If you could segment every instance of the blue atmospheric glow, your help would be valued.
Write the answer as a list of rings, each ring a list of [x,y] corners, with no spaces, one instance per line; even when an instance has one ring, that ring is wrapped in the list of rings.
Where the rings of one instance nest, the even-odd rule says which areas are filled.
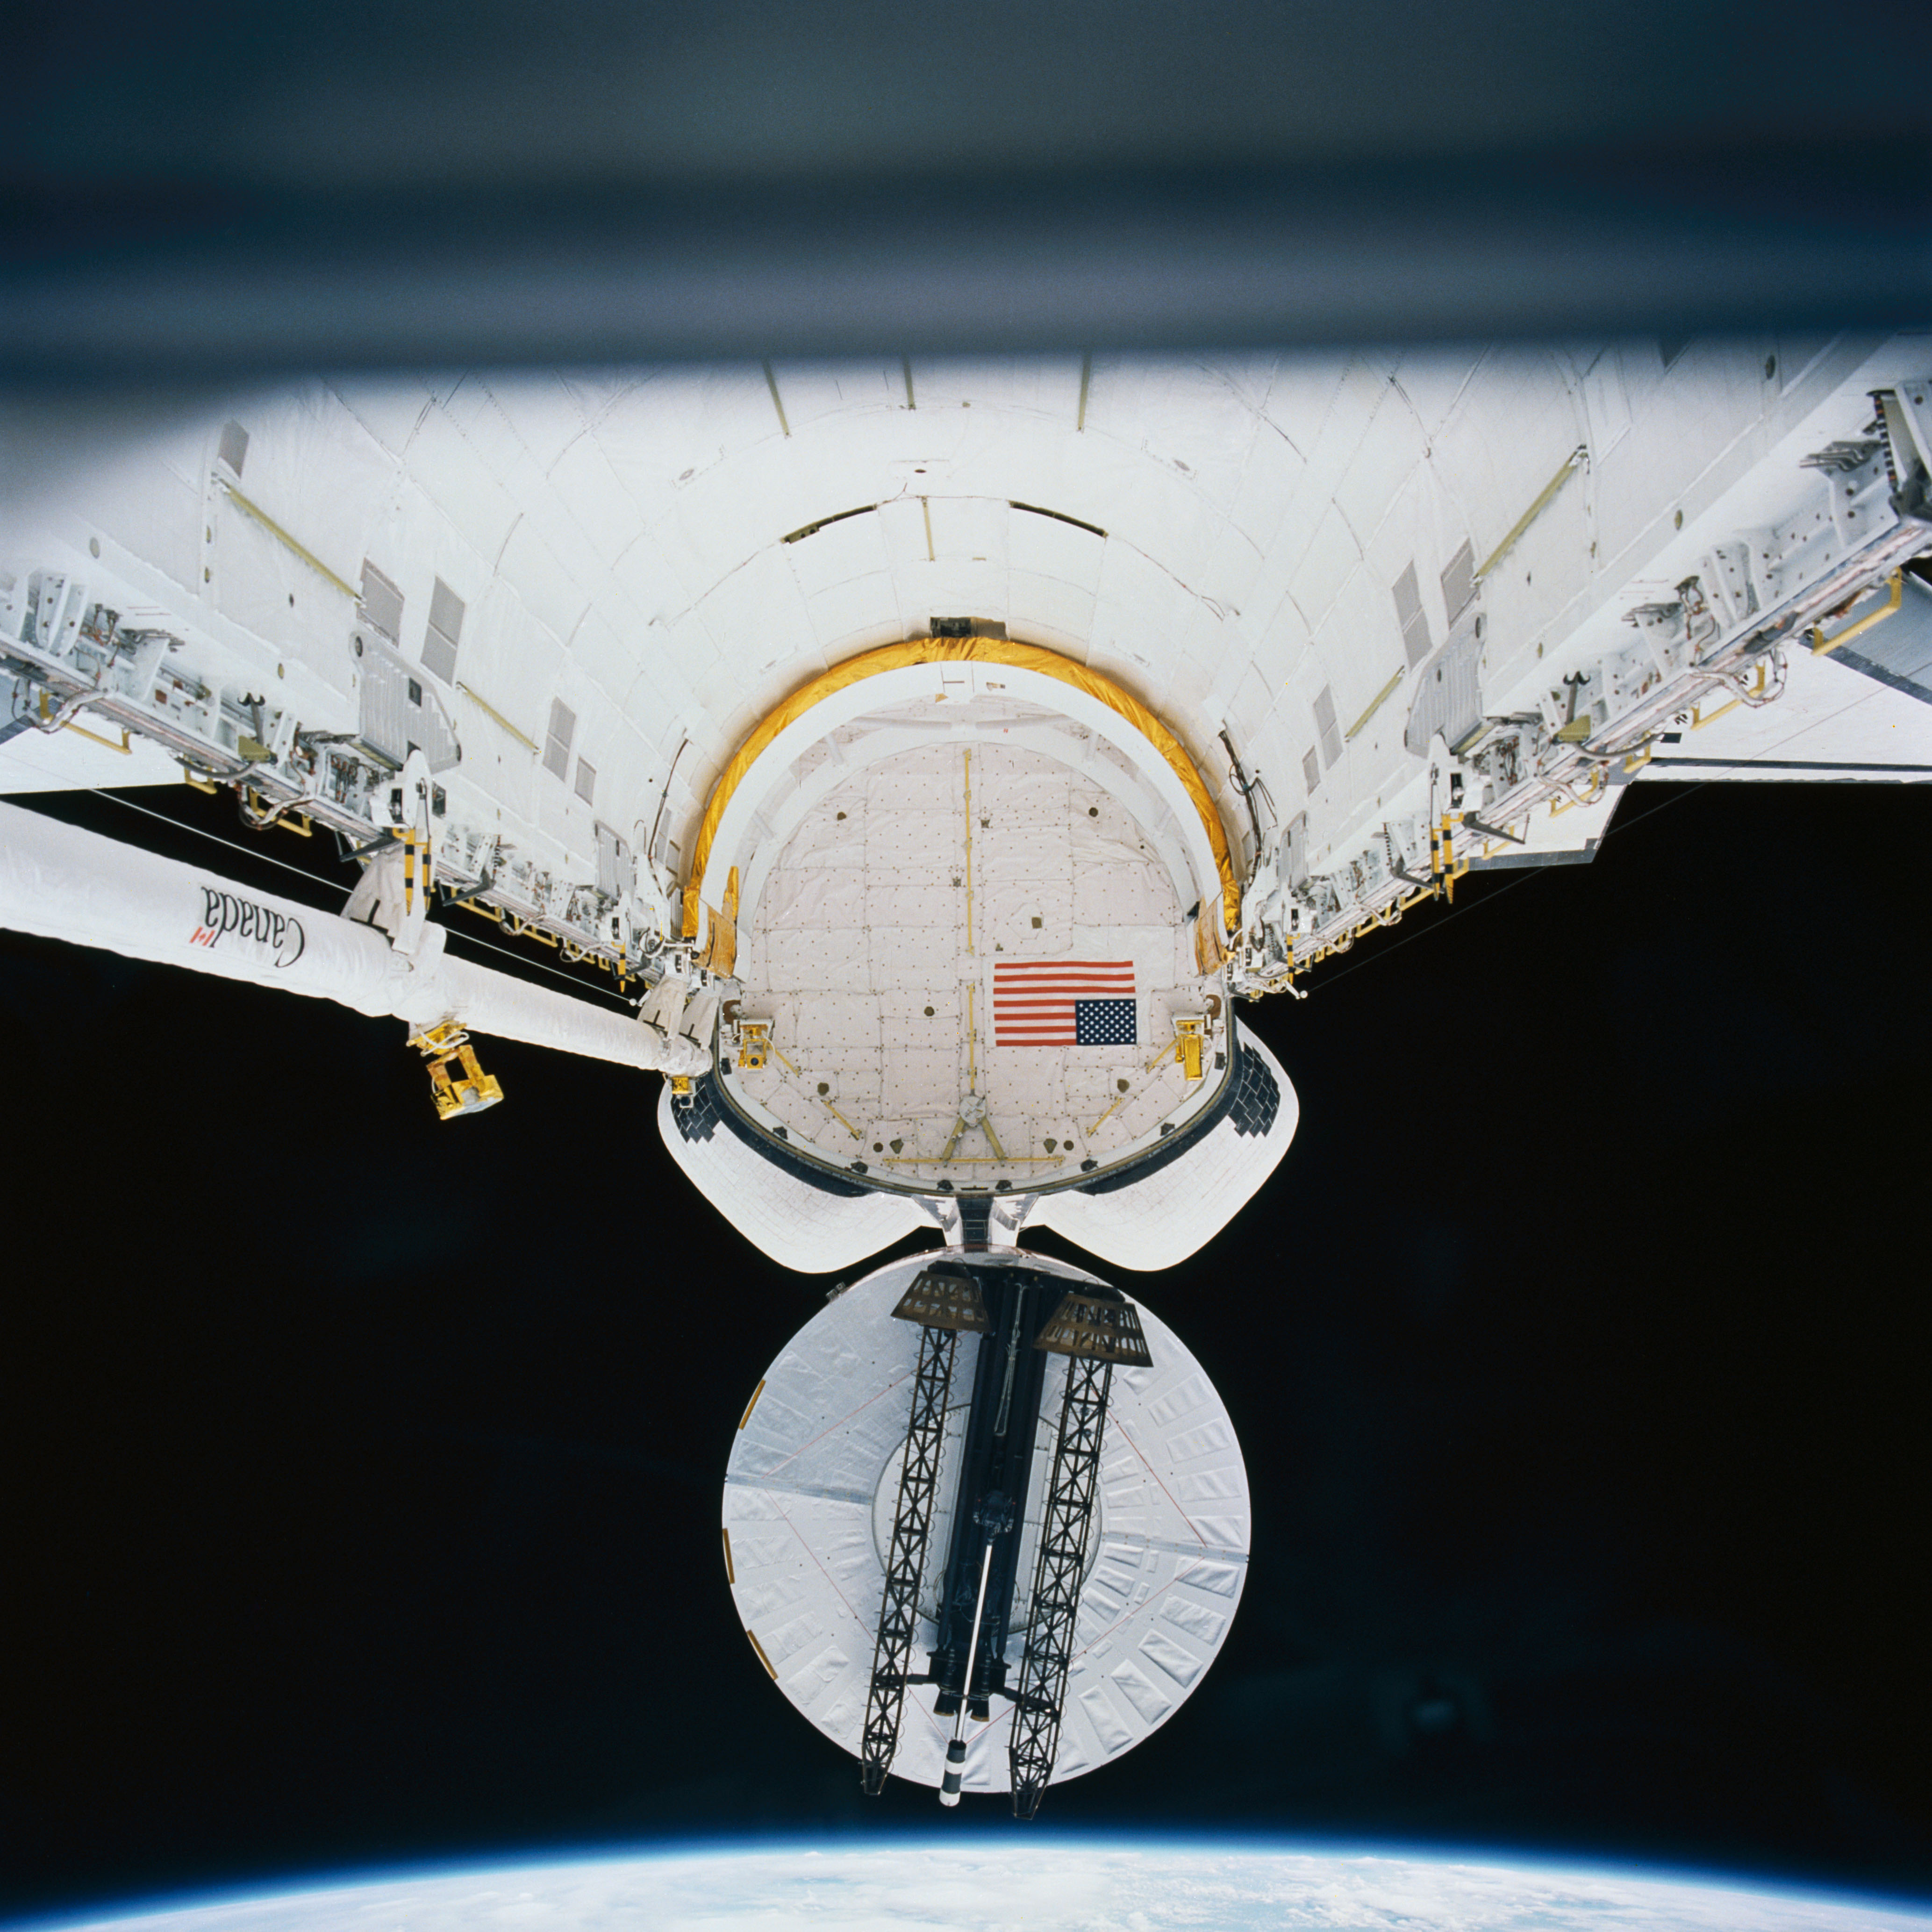
[[[1346,1927],[1361,1932],[1453,1924],[1461,1932],[1932,1932],[1932,1904],[1654,1866],[1579,1864],[1492,1850],[1198,1835],[1128,1838],[1082,1833],[1016,1833],[1010,1824],[928,1837],[687,1838],[616,1852],[608,1846],[516,1861],[440,1863],[316,1876],[266,1891],[238,1887],[37,1921],[40,1928],[122,1928],[122,1932],[606,1932],[615,1923],[642,1932],[817,1924],[871,1932],[972,1932],[1024,1923],[1030,1932],[1073,1932],[1131,1925],[1152,1932]]]

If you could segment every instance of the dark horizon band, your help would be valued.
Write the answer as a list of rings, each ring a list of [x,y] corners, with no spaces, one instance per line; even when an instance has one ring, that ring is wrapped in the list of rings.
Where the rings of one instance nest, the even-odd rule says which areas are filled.
[[[1342,165],[1071,170],[987,166],[950,174],[802,177],[701,187],[604,182],[564,187],[268,191],[195,180],[0,180],[0,382],[30,386],[190,384],[303,371],[711,358],[1220,348],[1910,324],[1932,316],[1932,179],[1917,140],[1538,149]]]

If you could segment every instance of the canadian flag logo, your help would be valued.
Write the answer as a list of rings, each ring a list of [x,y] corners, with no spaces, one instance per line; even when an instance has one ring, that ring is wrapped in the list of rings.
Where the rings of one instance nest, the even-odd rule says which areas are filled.
[[[189,944],[212,948],[226,935],[265,946],[272,956],[272,964],[279,969],[293,965],[305,950],[306,937],[302,922],[296,916],[214,887],[202,886],[202,915],[190,937]]]

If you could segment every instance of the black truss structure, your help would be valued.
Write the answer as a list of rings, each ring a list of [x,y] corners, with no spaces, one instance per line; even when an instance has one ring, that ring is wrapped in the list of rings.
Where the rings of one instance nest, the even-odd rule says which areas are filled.
[[[1125,1299],[1084,1296],[1070,1291],[1063,1294],[1051,1318],[1041,1330],[1034,1346],[1046,1352],[1101,1359],[1130,1366],[1150,1367],[1153,1364],[1136,1307]]]
[[[879,1796],[898,1748],[904,1694],[918,1622],[918,1601],[932,1527],[950,1392],[960,1328],[924,1325],[914,1382],[908,1438],[904,1454],[861,1744],[862,1785],[866,1795]]]
[[[894,1318],[920,1323],[925,1327],[984,1334],[992,1330],[980,1283],[965,1271],[946,1268],[929,1268],[920,1272],[892,1311]]]
[[[1112,1360],[1075,1354],[1070,1358],[1059,1431],[1042,1526],[1028,1637],[1016,1704],[1010,1760],[1014,1816],[1022,1820],[1034,1817],[1052,1771],[1058,1748],[1087,1550],[1096,1496],[1101,1450],[1113,1367]]]

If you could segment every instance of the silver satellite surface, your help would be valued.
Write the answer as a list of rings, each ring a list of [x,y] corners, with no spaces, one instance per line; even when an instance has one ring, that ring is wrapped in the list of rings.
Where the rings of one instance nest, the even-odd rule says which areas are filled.
[[[1899,332],[1326,355],[844,362],[318,382],[236,395],[218,410],[13,476],[0,498],[0,793],[188,784],[233,792],[250,826],[333,838],[360,870],[339,912],[320,911],[20,806],[0,805],[0,925],[400,1018],[451,1120],[496,1103],[488,1042],[508,1037],[656,1073],[664,1145],[721,1216],[784,1267],[831,1275],[922,1229],[937,1245],[837,1293],[773,1365],[742,1420],[724,1490],[725,1564],[757,1657],[794,1704],[883,1780],[1012,1794],[1016,1809],[1148,1736],[1201,1680],[1234,1611],[1249,1544],[1246,1482],[1226,1412],[1178,1338],[1115,1288],[1021,1247],[1043,1227],[1117,1269],[1171,1268],[1226,1226],[1283,1157],[1298,1120],[1288,1074],[1237,1016],[1238,1001],[1319,987],[1324,964],[1482,871],[1588,862],[1630,787],[1662,778],[1916,783],[1932,770],[1932,334]],[[448,931],[484,920],[607,976],[604,1002],[452,956]]]

